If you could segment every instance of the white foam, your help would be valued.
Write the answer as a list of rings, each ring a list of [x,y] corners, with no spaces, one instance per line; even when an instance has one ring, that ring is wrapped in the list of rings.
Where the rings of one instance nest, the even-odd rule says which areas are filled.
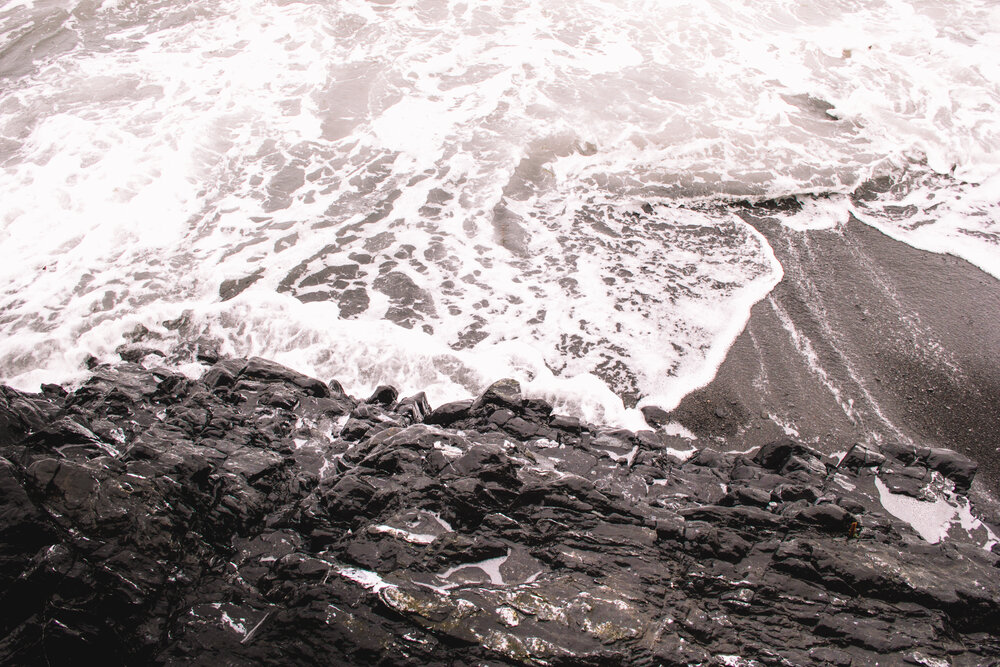
[[[792,215],[778,217],[784,225],[799,231],[834,229],[845,224],[848,220],[852,210],[850,199],[844,195],[836,195],[820,197],[800,195],[797,200],[801,208]]]
[[[852,210],[859,219],[897,240],[926,251],[951,254],[962,258],[995,277],[1000,277],[1000,175],[993,175],[976,184],[957,182],[931,174],[904,180],[901,193],[888,192],[873,201],[859,202]]]
[[[357,583],[366,589],[376,593],[388,588],[396,588],[396,586],[385,581],[381,576],[374,572],[367,570],[357,568],[345,567],[340,567],[337,571],[342,576]]]
[[[660,428],[665,435],[677,436],[691,440],[696,440],[698,439],[696,435],[680,423],[675,421],[672,421]]]
[[[79,380],[87,353],[107,360],[136,323],[176,340],[160,323],[191,310],[193,331],[220,337],[228,353],[267,355],[361,393],[385,381],[409,391],[428,389],[433,403],[472,396],[500,377],[517,377],[527,392],[590,421],[645,428],[631,400],[668,409],[711,378],[757,303],[782,276],[762,236],[716,206],[734,198],[797,196],[803,210],[781,221],[800,230],[837,228],[850,212],[915,247],[957,254],[1000,277],[997,193],[1000,155],[999,15],[987,0],[921,7],[850,0],[831,13],[821,4],[700,3],[664,8],[641,0],[523,1],[465,6],[434,0],[418,3],[219,1],[204,5],[103,2],[66,8],[13,0],[0,7],[0,44],[5,44],[0,97],[0,235],[5,260],[0,269],[0,378],[21,388]],[[906,182],[900,192],[866,204],[846,199],[860,182],[884,173]],[[238,298],[220,304],[219,283],[252,275],[260,279]],[[347,289],[364,289],[368,302],[343,320],[336,300]],[[323,270],[357,263],[357,277],[316,278]],[[404,282],[402,298],[382,283],[390,273]],[[912,206],[918,213],[899,217],[893,206]]]
[[[436,539],[437,535],[415,533],[401,529],[386,525],[376,525],[371,527],[372,532],[388,534],[392,536],[414,544],[425,545],[432,543]]]
[[[34,6],[34,0],[10,0],[0,8],[0,14],[10,12],[21,7],[26,7],[30,9]]]
[[[506,562],[510,555],[509,551],[506,555],[472,563],[463,564],[450,568],[439,576],[443,580],[448,580],[454,573],[467,569],[478,569],[485,573],[489,580],[494,585],[505,585],[504,579],[500,571],[500,567]]]
[[[909,523],[923,539],[931,543],[936,543],[946,538],[957,524],[971,539],[987,551],[1000,541],[991,528],[973,515],[971,504],[967,498],[938,493],[934,495],[933,500],[919,500],[906,495],[892,493],[877,476],[875,482],[881,504],[893,515]]]
[[[442,140],[454,122],[449,116],[447,106],[418,98],[405,98],[382,113],[372,124],[372,129],[382,146],[395,151],[402,151],[423,162],[428,161],[432,164],[442,148]]]

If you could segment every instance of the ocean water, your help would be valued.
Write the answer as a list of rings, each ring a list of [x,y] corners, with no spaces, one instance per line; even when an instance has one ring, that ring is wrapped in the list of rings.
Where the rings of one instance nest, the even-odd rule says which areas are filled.
[[[407,393],[426,389],[432,404],[470,396],[500,377],[517,377],[529,393],[590,420],[639,427],[638,405],[674,406],[687,392],[710,381],[758,301],[781,279],[782,270],[763,236],[735,214],[741,201],[789,200],[779,218],[794,231],[835,230],[851,215],[916,248],[960,256],[1000,279],[1000,6],[988,0],[691,1],[673,0],[356,0],[308,2],[281,0],[0,0],[0,380],[24,389],[81,379],[88,354],[109,362],[140,325],[166,356],[146,358],[194,372],[192,341],[214,340],[226,354],[267,356],[324,379],[336,378],[357,395],[387,381]]]

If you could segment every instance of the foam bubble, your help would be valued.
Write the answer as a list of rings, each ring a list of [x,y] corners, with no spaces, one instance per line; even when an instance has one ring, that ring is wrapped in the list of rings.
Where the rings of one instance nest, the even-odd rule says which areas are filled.
[[[432,163],[441,151],[442,140],[453,124],[449,116],[447,107],[424,99],[414,98],[404,98],[382,113],[372,124],[372,129],[382,146],[391,150],[409,153],[413,158]]]
[[[637,403],[672,407],[688,391],[709,381],[757,302],[782,275],[764,239],[725,209],[732,199],[798,196],[803,209],[782,222],[801,230],[836,228],[849,212],[916,246],[958,254],[998,276],[996,192],[1000,129],[995,9],[985,0],[935,7],[848,1],[833,11],[819,3],[673,3],[670,8],[637,0],[455,4],[439,1],[392,3],[170,2],[45,5],[14,1],[0,8],[0,70],[7,75],[0,96],[0,236],[7,261],[0,268],[0,375],[19,386],[78,377],[86,353],[107,358],[139,322],[170,340],[209,332],[235,354],[271,355],[308,373],[338,377],[359,394],[379,381],[424,390],[440,401],[472,395],[500,376],[518,377],[529,391],[585,418],[640,427]],[[866,200],[857,188],[887,175],[895,186]],[[183,332],[162,326],[187,310],[193,319]]]
[[[801,208],[792,215],[779,218],[784,225],[799,231],[834,229],[846,223],[852,211],[850,199],[844,195],[836,195],[820,197],[801,195],[796,198]]]
[[[966,260],[995,277],[1000,277],[1000,176],[995,175],[978,184],[966,183],[938,175],[916,173],[893,179],[881,179],[875,192],[855,197],[852,209],[857,217],[891,237],[923,250],[954,255]]]

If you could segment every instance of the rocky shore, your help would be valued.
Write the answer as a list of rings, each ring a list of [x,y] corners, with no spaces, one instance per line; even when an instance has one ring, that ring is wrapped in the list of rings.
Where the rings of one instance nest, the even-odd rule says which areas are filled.
[[[1000,662],[1000,576],[994,530],[977,520],[965,497],[977,463],[950,450],[859,444],[833,457],[784,437],[743,452],[721,452],[654,430],[633,433],[581,423],[521,394],[516,381],[499,381],[476,399],[432,408],[421,394],[401,399],[392,387],[381,387],[365,401],[347,395],[336,381],[323,382],[262,359],[224,359],[202,354],[210,367],[199,380],[130,362],[93,366],[91,378],[72,392],[48,384],[39,395],[0,388],[0,661],[6,664],[101,664],[594,665],[986,665]]]

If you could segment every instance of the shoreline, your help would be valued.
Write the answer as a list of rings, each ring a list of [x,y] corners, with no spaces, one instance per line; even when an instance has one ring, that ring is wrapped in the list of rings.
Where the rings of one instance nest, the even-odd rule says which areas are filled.
[[[919,250],[894,239],[852,217],[837,229],[797,232],[784,227],[770,211],[753,207],[738,214],[767,238],[786,275],[770,294],[754,306],[747,325],[730,350],[711,383],[687,395],[669,415],[704,441],[724,440],[742,447],[756,446],[788,434],[829,453],[846,450],[857,441],[893,442],[954,449],[980,462],[979,484],[995,497],[1000,491],[1000,298],[1000,282],[961,258]]]

